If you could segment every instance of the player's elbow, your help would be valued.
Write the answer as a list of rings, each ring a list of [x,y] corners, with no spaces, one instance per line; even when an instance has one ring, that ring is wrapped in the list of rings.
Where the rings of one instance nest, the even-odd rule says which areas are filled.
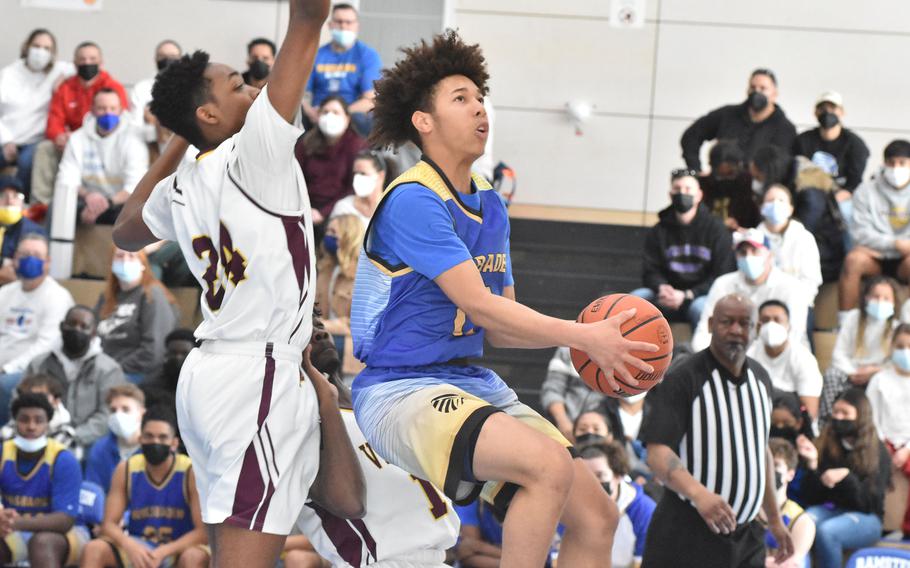
[[[337,496],[332,501],[332,505],[333,513],[340,518],[349,519],[362,519],[366,513],[366,508],[365,501],[366,499],[364,487],[362,485],[345,492],[343,496]]]

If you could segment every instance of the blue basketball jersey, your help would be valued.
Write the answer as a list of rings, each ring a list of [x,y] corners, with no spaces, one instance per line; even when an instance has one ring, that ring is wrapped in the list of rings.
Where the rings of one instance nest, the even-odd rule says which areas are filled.
[[[452,359],[482,356],[484,330],[476,325],[451,301],[434,281],[438,275],[466,260],[473,260],[486,286],[493,294],[502,295],[504,288],[513,285],[509,252],[509,222],[506,206],[483,178],[474,175],[472,182],[474,192],[469,195],[459,194],[436,165],[425,158],[394,181],[384,193],[367,230],[356,277],[352,305],[351,327],[356,356],[369,367],[358,379],[360,388],[373,381],[371,369],[409,369],[444,364]],[[395,373],[384,373],[385,381]]]
[[[2,470],[0,470],[0,486],[3,507],[15,509],[20,515],[35,515],[56,512],[63,512],[75,517],[78,513],[79,487],[81,483],[81,471],[77,460],[64,446],[55,440],[49,438],[43,456],[26,472],[20,471],[21,464],[17,464],[18,449],[12,440],[4,442],[2,452]],[[61,469],[60,474],[55,479],[55,469]]]
[[[145,456],[140,453],[132,456],[127,461],[127,489],[129,517],[128,531],[130,535],[144,540],[154,545],[164,544],[179,538],[194,528],[188,497],[189,485],[188,477],[191,466],[190,457],[177,453],[172,469],[160,485],[155,484],[147,475]]]

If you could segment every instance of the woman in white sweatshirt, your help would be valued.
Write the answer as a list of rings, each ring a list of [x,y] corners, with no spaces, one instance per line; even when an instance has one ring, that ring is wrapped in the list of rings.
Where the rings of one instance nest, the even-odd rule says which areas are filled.
[[[804,287],[808,304],[812,306],[822,280],[819,250],[814,236],[798,220],[792,219],[794,209],[792,193],[784,185],[774,184],[765,191],[761,208],[763,221],[758,228],[767,236],[776,267],[797,278]]]
[[[0,70],[0,159],[0,169],[13,165],[17,165],[17,176],[22,182],[27,194],[30,190],[32,161],[37,143],[44,139],[49,104],[54,90],[65,79],[76,73],[72,62],[56,61],[57,43],[53,34],[45,29],[36,29],[31,32],[22,46],[18,59]]]
[[[841,323],[832,355],[831,365],[825,374],[819,413],[820,428],[830,416],[835,398],[850,386],[865,387],[872,377],[881,370],[889,355],[892,333],[899,322],[895,309],[899,295],[897,283],[889,277],[879,276],[871,279],[866,283],[859,309],[848,311]]]
[[[910,459],[910,407],[910,324],[900,324],[894,333],[891,352],[891,364],[886,366],[871,379],[867,387],[866,394],[872,408],[873,419],[880,437],[886,444],[894,460],[896,466],[903,467]]]

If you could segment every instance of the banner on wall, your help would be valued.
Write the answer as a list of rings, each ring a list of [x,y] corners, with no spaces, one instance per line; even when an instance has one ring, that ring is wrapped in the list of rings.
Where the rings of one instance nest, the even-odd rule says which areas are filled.
[[[611,27],[622,28],[642,28],[645,22],[646,0],[611,0],[611,7],[609,20]]]
[[[102,8],[103,0],[21,0],[21,5],[26,8],[39,8],[74,11],[100,11]]]

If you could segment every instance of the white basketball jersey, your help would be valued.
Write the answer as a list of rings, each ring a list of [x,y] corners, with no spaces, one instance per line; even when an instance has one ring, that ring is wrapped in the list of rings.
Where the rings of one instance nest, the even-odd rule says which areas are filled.
[[[317,552],[334,566],[359,568],[382,561],[405,560],[414,555],[434,551],[440,552],[440,565],[445,551],[455,545],[460,529],[460,522],[450,500],[427,481],[418,479],[379,457],[371,448],[357,425],[353,412],[342,409],[342,417],[363,471],[366,484],[366,516],[359,520],[345,520],[335,517],[311,501],[306,504],[298,521],[298,527],[310,540]]]
[[[310,207],[303,175],[294,156],[294,146],[301,131],[284,120],[270,104],[265,87],[251,106],[242,130],[210,152],[201,155],[194,161],[183,161],[174,174],[161,181],[153,191],[143,209],[143,220],[155,236],[178,243],[191,270],[203,288],[201,303],[204,319],[194,333],[198,339],[277,342],[303,347],[308,343],[312,329],[311,317],[315,295],[315,255]]]

